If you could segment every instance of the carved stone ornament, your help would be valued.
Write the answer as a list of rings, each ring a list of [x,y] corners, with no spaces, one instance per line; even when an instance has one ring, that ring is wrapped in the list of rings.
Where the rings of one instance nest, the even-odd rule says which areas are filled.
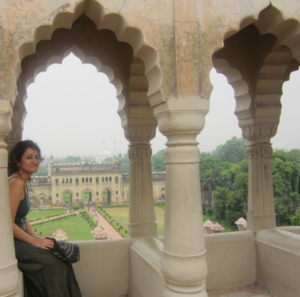
[[[20,141],[22,137],[21,129],[19,123],[18,123],[14,121],[12,121],[12,129],[8,135],[7,135],[5,139],[6,143],[8,141]]]
[[[148,139],[150,140],[154,138],[155,137],[156,129],[157,126],[155,125],[131,125],[133,126],[128,126],[125,130],[125,136],[128,140],[131,139]]]
[[[270,146],[249,146],[247,149],[248,158],[251,159],[258,159],[262,158],[267,159],[272,157],[273,151],[272,147]]]
[[[275,136],[277,131],[278,123],[264,123],[260,124],[253,124],[245,125],[241,126],[242,130],[243,137],[247,139],[252,139],[257,137],[260,138],[271,138]]]
[[[148,145],[137,145],[129,147],[128,152],[129,159],[134,160],[138,159],[141,160],[145,159],[146,158],[151,159],[152,151],[151,147]]]

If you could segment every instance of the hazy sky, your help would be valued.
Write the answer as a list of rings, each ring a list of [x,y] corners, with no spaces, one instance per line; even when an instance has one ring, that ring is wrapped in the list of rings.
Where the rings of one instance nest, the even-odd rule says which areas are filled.
[[[99,73],[93,65],[82,64],[78,58],[71,54],[60,64],[51,65],[46,72],[42,72],[36,77],[35,82],[28,87],[28,98],[25,103],[28,114],[25,120],[24,127],[23,139],[32,139],[40,145],[43,155],[56,157],[73,156],[93,156],[99,153],[104,147],[103,142],[105,142],[105,149],[114,152],[114,140],[116,140],[116,153],[126,153],[128,142],[125,138],[120,119],[117,113],[118,103],[114,86],[109,83],[106,75]],[[235,104],[233,89],[227,82],[226,78],[212,69],[211,74],[211,80],[214,87],[210,100],[211,104],[210,111],[206,117],[206,123],[204,129],[197,139],[200,143],[200,148],[202,152],[214,150],[217,145],[224,143],[233,136],[241,137],[241,130],[238,126],[237,118],[234,114]],[[300,85],[300,71],[291,74],[291,80],[285,83],[283,88],[284,92],[282,99],[283,106],[280,125],[277,134],[272,141],[274,148],[282,148],[286,149],[299,148],[300,138],[297,134],[292,135],[291,131],[296,131],[300,123],[299,113],[300,107],[299,93]],[[153,154],[165,148],[166,139],[158,130],[156,136],[152,143]]]

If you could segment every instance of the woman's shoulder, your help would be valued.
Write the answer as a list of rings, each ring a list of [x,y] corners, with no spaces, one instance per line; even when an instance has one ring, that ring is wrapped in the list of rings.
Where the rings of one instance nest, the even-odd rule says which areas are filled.
[[[10,185],[16,186],[20,186],[24,187],[25,183],[24,182],[21,178],[17,176],[12,175],[8,178],[9,184]]]

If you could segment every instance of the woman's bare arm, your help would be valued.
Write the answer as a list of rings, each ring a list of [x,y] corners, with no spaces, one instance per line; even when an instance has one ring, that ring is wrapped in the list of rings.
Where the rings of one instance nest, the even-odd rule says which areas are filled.
[[[15,219],[18,207],[19,207],[20,202],[24,197],[24,183],[21,179],[17,178],[15,178],[9,181],[10,202],[11,208],[11,213],[13,229],[13,234],[15,238],[28,243],[30,244],[47,250],[53,246],[53,241],[45,238],[37,239],[31,235],[24,231],[18,226],[15,223]]]
[[[28,218],[25,224],[25,229],[26,233],[27,233],[33,237],[35,238],[39,238],[38,237],[34,231],[29,221],[28,222]]]

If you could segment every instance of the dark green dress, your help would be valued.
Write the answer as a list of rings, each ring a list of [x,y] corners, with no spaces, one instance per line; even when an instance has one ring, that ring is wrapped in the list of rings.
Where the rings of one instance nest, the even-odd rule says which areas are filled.
[[[23,272],[24,282],[24,297],[81,297],[79,286],[74,273],[72,265],[65,262],[56,257],[46,250],[40,248],[14,238],[16,257],[18,261],[18,268]],[[15,223],[25,231],[25,224],[27,219],[26,217],[30,209],[31,205],[30,199],[24,188],[24,198],[20,203],[16,214]]]

